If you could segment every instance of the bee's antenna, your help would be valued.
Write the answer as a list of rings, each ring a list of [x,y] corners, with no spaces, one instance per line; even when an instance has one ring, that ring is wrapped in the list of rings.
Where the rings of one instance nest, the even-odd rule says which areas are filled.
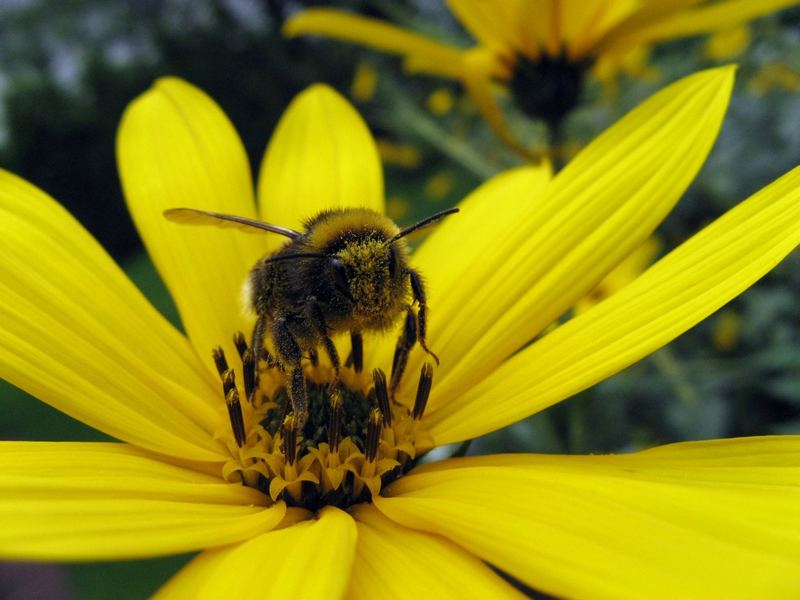
[[[295,254],[279,255],[268,259],[263,262],[268,262],[268,263],[286,260],[296,259],[311,258],[327,258],[328,255],[320,253],[297,253]]]
[[[459,212],[459,208],[451,208],[439,212],[416,223],[403,229],[385,243],[388,245],[399,239],[404,237],[411,233],[432,223],[446,216]]]

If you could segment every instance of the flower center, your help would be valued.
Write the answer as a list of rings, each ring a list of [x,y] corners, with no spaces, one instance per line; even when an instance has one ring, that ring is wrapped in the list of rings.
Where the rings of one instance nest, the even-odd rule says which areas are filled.
[[[242,364],[244,402],[235,375],[220,347],[214,350],[214,359],[221,378],[229,422],[217,436],[229,447],[232,456],[223,467],[223,477],[229,481],[238,481],[262,491],[274,501],[283,500],[289,505],[314,510],[330,504],[344,509],[356,503],[369,501],[382,487],[408,471],[419,457],[433,447],[433,440],[420,425],[432,384],[433,369],[429,362],[422,366],[414,406],[404,405],[391,397],[386,376],[380,369],[375,369],[366,392],[343,384],[318,365],[316,355],[311,356],[305,370],[308,413],[303,423],[292,412],[284,373],[264,352],[262,374],[256,386],[254,357],[242,334],[238,333],[234,339]]]
[[[543,120],[551,125],[558,123],[577,106],[583,87],[584,77],[589,65],[587,61],[571,61],[563,52],[557,56],[543,55],[536,61],[522,55],[518,55],[510,84],[510,88],[516,103],[525,113],[534,118]]]

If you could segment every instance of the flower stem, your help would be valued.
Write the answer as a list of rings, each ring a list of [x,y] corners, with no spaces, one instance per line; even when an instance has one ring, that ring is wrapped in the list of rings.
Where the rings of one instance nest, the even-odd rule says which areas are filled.
[[[472,173],[481,180],[488,179],[502,169],[501,165],[493,164],[484,156],[471,147],[466,140],[460,139],[455,137],[442,127],[430,116],[416,105],[404,92],[400,86],[384,77],[381,84],[392,98],[392,111],[385,116],[383,120],[392,129],[396,131],[412,131],[416,136],[437,149],[461,166]]]
[[[650,356],[655,367],[661,375],[665,377],[674,390],[679,400],[686,406],[698,405],[700,398],[697,390],[689,383],[687,374],[683,366],[676,358],[672,352],[667,346]]]

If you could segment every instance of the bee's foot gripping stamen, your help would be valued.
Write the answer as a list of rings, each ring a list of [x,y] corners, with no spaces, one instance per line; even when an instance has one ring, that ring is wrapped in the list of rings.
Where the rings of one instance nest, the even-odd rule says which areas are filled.
[[[423,415],[429,398],[432,385],[433,373],[433,368],[431,364],[426,362],[421,369],[419,381],[412,415],[415,420],[421,419]]]
[[[376,397],[377,405],[383,416],[383,425],[387,427],[392,427],[392,414],[386,377],[382,370],[377,368],[373,370],[374,389]]]

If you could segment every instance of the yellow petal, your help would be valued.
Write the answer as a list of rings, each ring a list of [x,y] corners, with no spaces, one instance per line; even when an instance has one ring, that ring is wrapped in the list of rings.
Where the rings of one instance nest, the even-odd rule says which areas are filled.
[[[745,24],[741,24],[729,29],[721,30],[709,36],[703,46],[702,54],[704,58],[720,61],[730,60],[740,55],[749,47],[752,40],[751,28]]]
[[[672,14],[651,21],[637,28],[624,28],[609,38],[612,46],[626,46],[644,43],[651,43],[728,29],[789,6],[797,4],[797,0],[727,0],[713,3],[707,3],[690,9],[674,10]]]
[[[207,401],[213,395],[208,375],[187,341],[155,310],[93,238],[63,207],[32,185],[7,172],[0,172],[0,294],[0,376],[58,409],[106,433],[159,452],[201,460],[221,460],[220,449],[208,433],[217,426],[217,412]]]
[[[225,483],[219,478],[159,461],[126,445],[98,443],[2,442],[0,449],[0,557],[11,559],[60,560],[105,560],[174,554],[235,542],[272,529],[282,518],[286,508],[282,503],[269,508],[263,507],[264,495],[240,485]]]
[[[259,536],[239,545],[205,552],[192,561],[154,595],[155,600],[175,599],[215,600],[225,598],[260,600],[266,598],[296,598],[305,600],[341,598],[349,578],[356,542],[356,528],[353,519],[347,514],[333,507],[323,508],[318,520],[304,522]]]
[[[443,599],[482,598],[524,598],[521,594],[497,575],[482,561],[445,539],[399,526],[370,505],[362,504],[353,509],[358,531],[355,564],[347,594],[347,598],[368,600],[379,596],[384,599],[431,598]]]
[[[260,211],[264,220],[300,230],[306,220],[325,209],[345,207],[365,207],[384,213],[384,196],[382,168],[376,144],[363,120],[349,103],[333,89],[324,85],[314,85],[297,96],[286,110],[272,137],[261,167],[258,188]]]
[[[390,497],[375,500],[377,508],[401,525],[444,536],[538,590],[559,597],[594,598],[743,598],[796,597],[800,592],[800,436],[680,444],[631,455],[611,456],[502,456],[450,461],[416,470],[389,487]]]
[[[654,263],[656,255],[661,251],[662,245],[658,237],[654,236],[649,238],[622,261],[586,296],[580,299],[573,307],[574,314],[581,314],[596,304],[614,294],[633,281]]]
[[[564,46],[569,58],[578,59],[592,53],[595,45],[606,33],[636,13],[644,5],[638,0],[562,0],[555,3],[560,9],[561,36],[559,50]]]
[[[316,8],[303,11],[290,18],[284,26],[283,33],[291,37],[302,35],[318,35],[335,39],[364,45],[381,51],[404,56],[411,70],[445,77],[458,78],[460,74],[460,54],[457,49],[376,19],[361,16],[333,9]]]
[[[439,444],[471,437],[515,421],[603,380],[661,347],[709,315],[742,292],[770,270],[800,243],[800,171],[798,167],[736,207],[668,255],[617,294],[573,319],[513,357],[488,378],[433,416],[435,423],[431,431]]]
[[[657,93],[596,139],[553,179],[542,198],[531,198],[526,213],[510,226],[495,232],[490,220],[484,227],[491,228],[495,239],[484,245],[486,254],[478,259],[489,263],[489,277],[463,277],[459,296],[466,299],[455,306],[449,305],[445,319],[436,304],[432,304],[430,346],[436,351],[442,339],[461,346],[460,360],[441,364],[429,406],[434,407],[463,393],[545,328],[596,285],[617,264],[646,239],[679,199],[705,158],[716,137],[728,101],[733,80],[733,69],[721,68],[693,74]],[[498,212],[506,210],[500,200],[495,204]],[[494,251],[495,245],[505,249],[501,254]],[[454,251],[451,263],[459,259]],[[471,242],[465,239],[459,247]]]
[[[165,209],[179,207],[197,208],[252,218],[256,217],[250,171],[244,149],[233,127],[217,105],[200,90],[180,79],[162,79],[130,105],[124,115],[118,135],[117,149],[120,174],[130,212],[147,248],[178,307],[185,328],[198,354],[214,374],[211,348],[221,344],[230,358],[237,355],[230,338],[238,330],[248,333],[253,324],[244,316],[240,303],[240,289],[248,271],[265,251],[268,234],[262,237],[211,227],[189,227],[167,221],[162,214]]]
[[[532,40],[523,35],[523,22],[536,17],[530,13],[530,3],[523,0],[507,0],[503,2],[488,3],[482,0],[448,0],[447,4],[453,13],[469,32],[486,48],[509,54],[516,52],[524,52],[529,56],[534,57],[538,56],[538,50]]]

